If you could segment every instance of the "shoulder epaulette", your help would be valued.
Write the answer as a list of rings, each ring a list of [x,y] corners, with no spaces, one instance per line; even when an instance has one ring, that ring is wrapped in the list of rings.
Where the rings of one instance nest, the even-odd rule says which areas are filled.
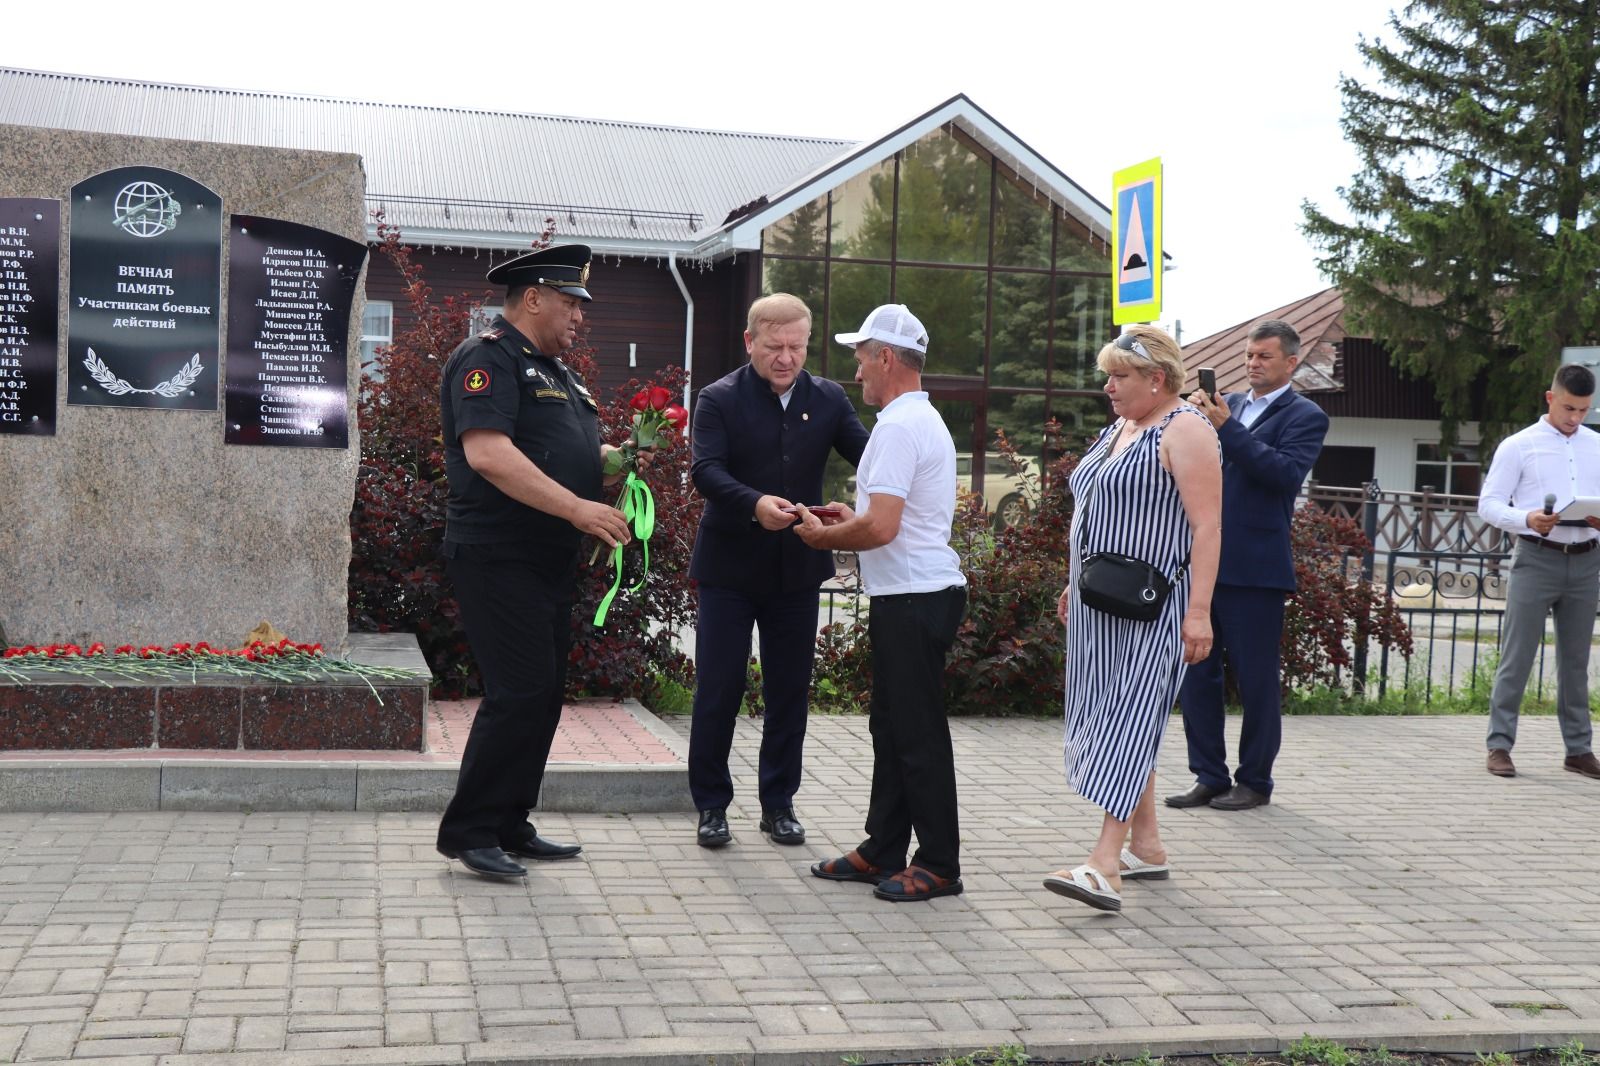
[[[498,328],[489,328],[477,335],[481,339],[492,341],[498,340],[505,336],[505,330]]]

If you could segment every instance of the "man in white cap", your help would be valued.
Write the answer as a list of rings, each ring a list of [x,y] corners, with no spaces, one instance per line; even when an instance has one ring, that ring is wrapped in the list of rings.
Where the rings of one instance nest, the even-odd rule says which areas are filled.
[[[863,582],[870,599],[869,629],[873,675],[869,720],[874,750],[874,769],[864,843],[842,856],[813,865],[812,874],[824,879],[875,884],[877,897],[893,901],[922,901],[961,892],[956,781],[942,683],[945,660],[966,607],[965,581],[950,542],[957,489],[954,440],[920,384],[929,339],[920,321],[902,304],[875,308],[858,332],[835,335],[838,342],[853,348],[865,401],[882,409],[858,468],[857,509],[835,503],[840,517],[827,523],[803,508],[797,534],[813,547],[859,552]],[[906,862],[913,830],[919,846]]]

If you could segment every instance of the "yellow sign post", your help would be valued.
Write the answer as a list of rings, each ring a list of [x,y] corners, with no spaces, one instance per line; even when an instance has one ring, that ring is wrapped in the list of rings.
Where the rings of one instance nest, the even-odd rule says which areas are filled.
[[[1155,321],[1160,316],[1162,303],[1162,167],[1159,157],[1114,172],[1112,206],[1112,261],[1113,325]]]

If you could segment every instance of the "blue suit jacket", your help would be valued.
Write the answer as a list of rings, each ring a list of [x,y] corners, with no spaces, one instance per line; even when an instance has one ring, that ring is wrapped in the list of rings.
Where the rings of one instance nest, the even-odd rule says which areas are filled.
[[[813,505],[821,503],[824,468],[831,450],[856,466],[870,436],[840,384],[800,371],[786,410],[768,383],[747,364],[701,390],[693,413],[692,481],[705,500],[690,566],[690,577],[706,585],[729,587],[756,597],[815,588],[835,572],[830,552],[807,547],[790,529],[769,532],[753,520],[756,501],[764,494]]]
[[[1237,419],[1249,395],[1235,392],[1224,397],[1232,416],[1217,431],[1223,455],[1222,541],[1218,583],[1293,591],[1296,585],[1290,540],[1290,523],[1299,489],[1320,453],[1330,420],[1324,410],[1292,389],[1277,398],[1248,430]]]

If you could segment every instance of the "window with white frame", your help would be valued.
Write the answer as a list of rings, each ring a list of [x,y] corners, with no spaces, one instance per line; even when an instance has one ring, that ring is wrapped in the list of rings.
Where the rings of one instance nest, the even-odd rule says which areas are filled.
[[[1415,490],[1422,491],[1426,486],[1436,492],[1473,496],[1479,495],[1482,477],[1478,444],[1457,444],[1447,447],[1441,444],[1419,442],[1416,447]]]
[[[365,306],[362,322],[362,334],[360,344],[360,366],[363,372],[371,373],[378,348],[393,343],[393,305],[391,301],[369,300]]]
[[[491,327],[496,316],[500,315],[504,309],[500,306],[488,305],[481,305],[473,310],[469,322],[468,336],[474,336]]]

